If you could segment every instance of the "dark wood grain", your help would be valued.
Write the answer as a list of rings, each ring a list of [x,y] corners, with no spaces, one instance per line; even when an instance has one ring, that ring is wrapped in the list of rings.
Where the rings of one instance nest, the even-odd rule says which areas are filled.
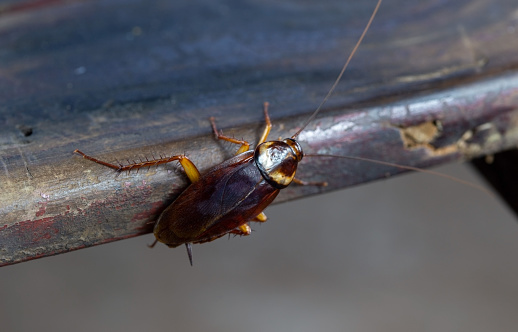
[[[109,162],[187,153],[202,171],[231,156],[233,147],[214,140],[208,118],[213,115],[224,132],[253,141],[260,135],[263,119],[261,104],[267,99],[274,126],[271,137],[286,136],[295,131],[322,100],[370,15],[374,2],[300,1],[101,1],[6,1],[0,11],[0,100],[0,266],[148,233],[159,214],[188,183],[176,165],[118,176],[111,170],[72,154],[76,148]],[[354,155],[423,167],[501,151],[518,145],[518,22],[515,14],[518,7],[515,0],[431,1],[386,1],[339,87],[319,117],[300,135],[306,152]],[[370,181],[402,170],[356,162],[305,157],[297,175],[305,180],[331,182],[330,190]],[[281,192],[277,202],[325,191],[322,188],[291,186]]]

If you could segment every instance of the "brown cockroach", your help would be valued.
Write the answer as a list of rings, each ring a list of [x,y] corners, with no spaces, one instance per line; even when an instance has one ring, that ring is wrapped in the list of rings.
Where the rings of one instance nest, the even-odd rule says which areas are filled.
[[[185,244],[191,265],[192,265],[192,244],[210,242],[227,234],[246,235],[251,234],[250,221],[262,222],[267,221],[263,211],[275,198],[281,190],[293,182],[304,185],[317,185],[324,186],[328,183],[305,182],[295,178],[297,167],[304,155],[301,147],[296,138],[315,118],[336,87],[369,28],[383,0],[379,0],[365,28],[331,88],[321,103],[298,131],[290,137],[283,140],[267,141],[272,124],[268,114],[268,102],[264,103],[265,128],[255,150],[249,150],[250,143],[226,136],[217,129],[214,118],[210,118],[213,131],[217,139],[241,145],[235,156],[213,167],[202,175],[186,155],[177,155],[125,165],[110,164],[87,155],[78,150],[73,151],[87,159],[122,172],[171,162],[179,161],[191,183],[160,215],[154,227],[155,242],[151,246],[161,242],[172,248]],[[367,161],[412,170],[417,170],[445,177],[449,177],[432,171],[421,170],[417,168],[357,157],[330,156]]]

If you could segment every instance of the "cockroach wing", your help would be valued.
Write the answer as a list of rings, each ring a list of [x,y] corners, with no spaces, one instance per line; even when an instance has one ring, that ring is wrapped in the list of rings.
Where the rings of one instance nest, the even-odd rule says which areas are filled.
[[[214,167],[207,172],[196,182],[192,184],[163,212],[155,226],[154,233],[157,239],[171,247],[175,247],[185,243],[200,243],[207,242],[224,235],[239,226],[251,220],[270,204],[280,191],[266,182],[255,164],[252,150],[238,155]]]

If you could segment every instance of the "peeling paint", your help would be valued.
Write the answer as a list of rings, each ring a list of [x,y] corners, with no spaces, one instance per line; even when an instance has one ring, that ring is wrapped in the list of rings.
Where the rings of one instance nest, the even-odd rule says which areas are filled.
[[[430,148],[430,145],[440,133],[440,126],[434,121],[429,121],[414,126],[410,126],[405,128],[399,128],[400,132],[401,138],[406,149],[426,148]]]

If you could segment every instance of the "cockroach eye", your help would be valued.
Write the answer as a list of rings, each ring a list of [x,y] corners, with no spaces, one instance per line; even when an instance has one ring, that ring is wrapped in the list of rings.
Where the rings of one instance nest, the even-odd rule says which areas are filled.
[[[287,144],[288,144],[293,151],[297,157],[297,161],[301,161],[303,157],[303,153],[302,149],[300,145],[295,139],[291,138],[287,138],[282,141]]]

